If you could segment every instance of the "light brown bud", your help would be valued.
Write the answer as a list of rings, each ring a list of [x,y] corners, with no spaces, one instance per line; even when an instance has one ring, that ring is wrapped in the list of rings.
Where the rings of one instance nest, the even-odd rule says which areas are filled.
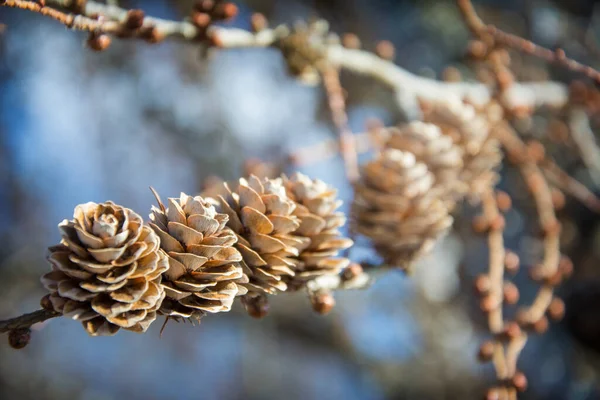
[[[268,22],[264,14],[260,13],[254,13],[251,17],[251,27],[253,32],[258,32],[262,31],[268,27]]]
[[[512,200],[511,198],[506,192],[498,190],[496,193],[496,201],[499,209],[504,212],[508,211],[511,208],[512,204]]]
[[[387,40],[383,40],[378,43],[377,43],[375,51],[377,55],[383,59],[392,61],[395,57],[395,48],[393,44],[389,41]]]
[[[357,263],[352,263],[343,271],[342,275],[342,279],[346,280],[350,280],[355,278],[358,276],[363,274],[363,269],[361,265]]]
[[[260,295],[254,297],[246,296],[242,297],[241,301],[244,306],[246,311],[251,317],[259,319],[264,318],[268,314],[269,308],[268,298],[264,295]]]
[[[143,10],[137,9],[133,10],[127,11],[127,15],[124,24],[127,30],[136,30],[142,27],[144,20],[145,15]]]
[[[503,286],[503,294],[504,300],[507,304],[512,305],[516,304],[518,302],[519,298],[519,291],[515,284],[511,282],[506,281]]]
[[[551,302],[548,308],[547,312],[549,316],[552,320],[557,321],[561,320],[564,316],[565,312],[565,304],[563,300],[555,297]]]
[[[506,251],[505,256],[505,268],[509,273],[514,274],[517,272],[520,266],[520,259],[518,255],[514,252],[512,251]]]
[[[314,311],[322,315],[328,314],[332,310],[335,305],[335,300],[332,294],[328,292],[318,292],[310,296],[311,303]]]
[[[361,47],[361,42],[357,35],[353,33],[345,33],[342,37],[342,43],[344,47],[351,49],[360,49]]]
[[[512,386],[519,392],[523,392],[527,389],[528,383],[526,376],[521,372],[519,371],[515,373],[516,374],[512,377],[511,382]]]
[[[478,352],[478,360],[481,362],[487,362],[491,361],[492,358],[494,353],[495,346],[494,342],[490,341],[486,341],[481,344],[481,345]]]
[[[110,37],[104,34],[99,34],[91,33],[87,41],[88,47],[95,51],[101,51],[106,50],[110,46],[111,42]]]
[[[17,349],[21,349],[27,346],[30,341],[31,337],[31,330],[28,328],[18,328],[20,329],[11,330],[8,335],[9,344],[12,348]]]

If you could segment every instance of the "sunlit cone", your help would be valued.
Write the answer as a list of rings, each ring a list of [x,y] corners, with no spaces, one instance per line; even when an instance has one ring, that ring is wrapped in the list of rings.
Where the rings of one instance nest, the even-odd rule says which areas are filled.
[[[166,294],[160,312],[174,318],[191,318],[198,321],[205,313],[228,312],[236,296],[245,294],[247,290],[242,284],[248,281],[240,265],[242,257],[234,245],[238,239],[230,228],[226,227],[228,216],[217,212],[213,204],[199,196],[194,197],[181,193],[180,198],[169,198],[166,208],[159,200],[159,207],[152,207],[151,221],[150,225],[161,239],[161,247],[168,255],[169,270],[164,274],[163,284]]]
[[[463,169],[463,150],[453,142],[451,138],[443,134],[439,127],[433,124],[414,121],[398,128],[388,128],[385,147],[404,151],[413,154],[417,161],[426,165],[434,178],[431,190],[452,209],[457,201],[463,198],[468,190],[468,186],[459,177]]]
[[[145,332],[153,321],[165,295],[161,282],[161,274],[168,269],[167,256],[159,248],[160,240],[150,227],[144,225],[141,217],[133,211],[110,202],[99,204],[90,202],[76,207],[73,220],[65,220],[59,224],[62,238],[60,245],[50,248],[48,259],[52,265],[53,271],[42,276],[42,283],[50,292],[49,299],[54,310],[66,316],[82,322],[85,329],[92,336],[113,335],[121,328],[137,332]]]
[[[418,162],[413,154],[395,149],[386,149],[373,160],[364,165],[361,179],[355,185],[355,198],[352,206],[353,222],[355,229],[371,239],[375,248],[388,264],[395,265],[407,270],[416,259],[430,250],[438,239],[447,232],[453,221],[444,202],[432,194],[431,189],[436,180],[425,164]]]
[[[296,208],[296,203],[287,197],[281,178],[273,179],[264,178],[260,179],[254,176],[247,179],[239,179],[239,185],[226,196],[219,196],[219,210],[229,216],[228,226],[236,233],[238,240],[236,247],[240,252],[242,256],[241,264],[250,279],[246,285],[251,292],[273,294],[279,291],[284,291],[288,288],[283,278],[294,276],[300,250],[307,247],[308,239],[291,234],[300,226],[299,218],[293,214]]]
[[[346,217],[343,212],[337,211],[343,202],[337,198],[337,190],[320,180],[312,180],[303,174],[297,173],[288,179],[284,177],[284,182],[288,195],[296,204],[294,213],[298,218],[300,224],[294,234],[309,239],[308,246],[302,249],[298,258],[300,260],[294,277],[289,278],[288,283],[293,288],[300,288],[309,280],[322,275],[331,274],[337,275],[351,263],[347,258],[337,256],[341,251],[352,246],[353,241],[342,236],[339,230],[346,222]]]
[[[489,105],[490,109],[479,113],[473,106],[464,103],[459,97],[444,97],[430,104],[425,113],[425,121],[438,125],[443,133],[451,137],[455,144],[463,150],[463,168],[460,174],[460,180],[468,185],[468,195],[473,200],[478,200],[482,192],[495,185],[499,177],[495,170],[499,165],[502,158],[499,142],[491,136],[491,129],[498,116],[493,110],[494,104]]]

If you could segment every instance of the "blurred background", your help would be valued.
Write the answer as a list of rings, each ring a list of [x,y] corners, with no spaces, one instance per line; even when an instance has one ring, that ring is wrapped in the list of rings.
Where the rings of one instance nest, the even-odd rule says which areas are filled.
[[[44,292],[38,277],[50,268],[44,259],[46,247],[59,242],[57,223],[72,216],[74,206],[82,202],[113,200],[146,216],[154,201],[148,186],[154,186],[164,198],[200,191],[203,180],[213,174],[229,180],[241,175],[245,160],[252,157],[279,163],[292,150],[335,137],[322,90],[302,85],[288,75],[279,52],[268,48],[201,52],[196,45],[169,41],[155,46],[138,41],[115,40],[108,50],[97,54],[85,48],[86,34],[68,31],[60,24],[30,12],[0,8],[0,320],[36,309]],[[11,349],[5,339],[0,342],[0,398],[5,399],[338,399],[478,399],[495,379],[492,365],[480,365],[475,358],[479,345],[487,336],[486,322],[471,288],[474,277],[487,269],[486,240],[471,233],[470,220],[478,208],[466,206],[458,215],[454,231],[422,262],[413,278],[391,271],[367,290],[336,293],[337,307],[326,317],[315,314],[302,293],[274,297],[269,317],[259,321],[246,316],[239,304],[231,313],[209,316],[198,326],[170,324],[159,339],[160,323],[155,323],[145,336],[123,331],[114,337],[90,338],[77,322],[61,318],[37,327],[30,345],[20,352]],[[247,29],[252,12],[263,12],[274,25],[317,16],[329,20],[333,32],[356,32],[366,49],[373,49],[378,40],[389,39],[396,47],[396,62],[407,70],[425,76],[442,78],[447,65],[470,81],[481,77],[465,55],[469,37],[453,1],[347,0],[236,0],[241,13],[233,25]],[[600,288],[597,264],[600,259],[600,228],[598,217],[570,199],[559,215],[564,225],[563,250],[575,263],[575,276],[559,292],[567,301],[568,317],[543,336],[531,336],[518,364],[531,384],[523,399],[600,399]],[[599,66],[600,7],[592,0],[490,0],[475,2],[485,20],[551,48],[559,46],[576,59]],[[500,187],[514,196],[515,208],[507,214],[506,245],[521,255],[523,268],[515,278],[525,302],[534,297],[536,286],[527,277],[527,267],[539,260],[541,249],[531,205],[517,171],[505,166]],[[389,90],[365,78],[343,74],[352,131],[363,132],[369,118],[379,118],[387,124],[402,122]],[[519,123],[521,134],[543,141],[561,165],[595,191],[599,190],[567,137],[547,134],[550,129],[565,129],[565,116],[542,113]],[[520,80],[571,80],[572,74],[530,58],[514,55],[512,66]],[[352,198],[340,157],[302,167],[302,171],[337,186],[347,205]],[[121,7],[144,9],[148,15],[180,20],[190,13],[193,1],[121,1]],[[350,255],[357,262],[371,261],[374,254],[361,240]]]

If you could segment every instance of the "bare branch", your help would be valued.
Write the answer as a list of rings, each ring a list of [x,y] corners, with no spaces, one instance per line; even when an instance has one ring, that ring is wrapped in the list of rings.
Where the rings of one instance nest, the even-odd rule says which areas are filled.
[[[574,108],[569,115],[569,124],[572,138],[580,152],[583,161],[589,170],[590,174],[596,185],[600,185],[600,149],[599,149],[595,139],[594,133],[591,128],[589,119],[586,112],[582,109]]]
[[[2,321],[0,321],[0,333],[6,333],[14,330],[21,329],[29,328],[33,325],[47,320],[53,318],[60,316],[61,314],[56,312],[43,309],[39,310],[10,319]]]
[[[347,48],[337,44],[316,43],[323,49],[327,63],[352,72],[368,76],[388,86],[396,93],[398,98],[406,99],[415,98],[413,102],[405,101],[404,104],[415,104],[417,98],[428,100],[449,96],[459,96],[476,105],[486,105],[492,97],[493,89],[481,83],[474,82],[456,83],[448,83],[417,76],[387,60],[367,51]],[[565,85],[557,82],[545,82],[541,83],[515,83],[503,95],[503,100],[508,108],[552,106],[557,107],[563,106],[568,101],[568,91]],[[284,27],[263,30],[255,33],[236,28],[210,27],[208,33],[212,44],[220,48],[265,47],[274,45],[279,38],[288,34],[289,30]],[[88,18],[95,18],[100,15],[109,20],[103,22],[92,19],[84,20],[97,31],[107,33],[118,32],[129,10],[88,0],[80,12]],[[201,36],[201,30],[191,22],[183,21],[172,21],[148,16],[144,18],[142,32],[152,28],[160,38],[173,38],[191,41],[196,40]],[[75,1],[71,0],[47,0],[46,4],[73,9]],[[22,2],[36,5],[26,8],[32,11],[40,12],[41,7],[32,1]],[[13,0],[4,4],[13,3],[18,0]]]

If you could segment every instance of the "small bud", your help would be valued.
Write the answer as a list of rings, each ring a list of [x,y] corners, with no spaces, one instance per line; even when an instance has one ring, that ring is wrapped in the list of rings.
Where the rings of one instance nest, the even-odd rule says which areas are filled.
[[[241,301],[244,306],[246,311],[251,317],[259,319],[264,318],[268,313],[269,309],[269,305],[267,297],[263,295],[262,295],[252,297],[248,296],[241,297]]]
[[[211,17],[209,14],[202,12],[198,12],[194,11],[191,16],[191,19],[192,23],[198,27],[202,28],[206,28],[211,22]]]
[[[311,303],[314,311],[322,315],[328,314],[332,310],[335,305],[335,300],[332,294],[327,292],[318,292],[310,296]]]
[[[477,40],[473,40],[469,42],[468,47],[468,55],[473,58],[478,59],[484,59],[487,53],[487,46],[483,41]]]
[[[508,281],[504,283],[503,290],[503,294],[504,300],[507,304],[512,305],[516,304],[518,302],[519,298],[519,291],[515,284]]]
[[[490,289],[491,285],[491,281],[488,275],[482,274],[477,277],[474,282],[474,287],[477,294],[480,295],[486,294]]]
[[[561,320],[564,316],[565,312],[565,305],[563,300],[555,297],[551,302],[548,308],[547,312],[549,316],[552,320],[557,321]]]
[[[518,271],[520,265],[520,261],[519,257],[515,252],[511,251],[506,251],[505,256],[505,268],[509,273],[514,274]]]
[[[504,328],[503,334],[505,338],[509,339],[507,340],[512,340],[522,336],[522,331],[518,323],[516,322],[508,322]]]
[[[387,40],[383,40],[378,43],[377,43],[376,47],[375,52],[380,58],[391,61],[395,58],[395,48],[393,44],[389,41]]]
[[[157,29],[158,28],[151,26],[147,26],[149,27],[144,27],[141,29],[140,36],[148,42],[154,44],[158,43],[164,40],[164,34]]]
[[[143,10],[137,9],[133,10],[127,11],[127,15],[125,21],[125,25],[126,29],[131,30],[136,30],[142,27],[144,20],[145,15]]]
[[[500,215],[496,215],[496,217],[492,220],[490,224],[490,228],[494,231],[501,231],[505,228],[506,222],[504,216]]]
[[[548,329],[549,323],[548,319],[546,316],[542,316],[540,319],[532,324],[532,328],[537,334],[541,334],[545,333]]]
[[[50,299],[50,295],[48,294],[47,294],[40,300],[40,304],[43,309],[51,311],[54,311],[54,308]]]
[[[479,215],[475,217],[474,216],[472,224],[473,230],[477,233],[482,234],[486,232],[490,228],[490,224],[488,220],[485,216],[481,215]]]
[[[492,358],[494,353],[495,346],[494,342],[490,341],[486,341],[484,342],[483,342],[479,349],[478,354],[478,360],[481,362],[487,362],[491,361]]]
[[[99,34],[91,33],[87,41],[88,47],[95,51],[101,51],[106,50],[110,46],[111,42],[110,37],[104,34]]]
[[[459,69],[450,65],[443,70],[442,75],[442,79],[446,82],[458,82],[462,81],[462,75]]]
[[[496,201],[499,209],[504,212],[508,211],[511,208],[512,204],[512,200],[511,198],[506,192],[498,190],[496,193]]]
[[[237,16],[238,12],[238,7],[233,3],[221,3],[217,4],[211,14],[212,17],[217,20],[230,20]]]
[[[501,300],[502,299],[497,296],[492,295],[488,294],[483,297],[480,302],[480,306],[481,310],[487,313],[488,313],[496,309],[501,306]]]
[[[512,386],[519,392],[523,392],[527,389],[528,383],[526,376],[521,372],[519,371],[515,373],[516,374],[512,377],[511,382]]]
[[[265,30],[268,26],[268,22],[264,14],[260,13],[254,13],[251,17],[251,27],[253,32],[259,32]]]
[[[27,346],[30,341],[31,337],[31,330],[28,328],[18,328],[20,329],[11,330],[8,335],[9,344],[12,348],[17,349],[21,349]]]
[[[352,263],[343,271],[342,275],[342,279],[345,280],[351,280],[363,274],[363,269],[361,265],[357,263]]]
[[[357,35],[352,33],[345,33],[342,37],[342,43],[344,47],[351,49],[360,49],[361,47],[361,42]]]

